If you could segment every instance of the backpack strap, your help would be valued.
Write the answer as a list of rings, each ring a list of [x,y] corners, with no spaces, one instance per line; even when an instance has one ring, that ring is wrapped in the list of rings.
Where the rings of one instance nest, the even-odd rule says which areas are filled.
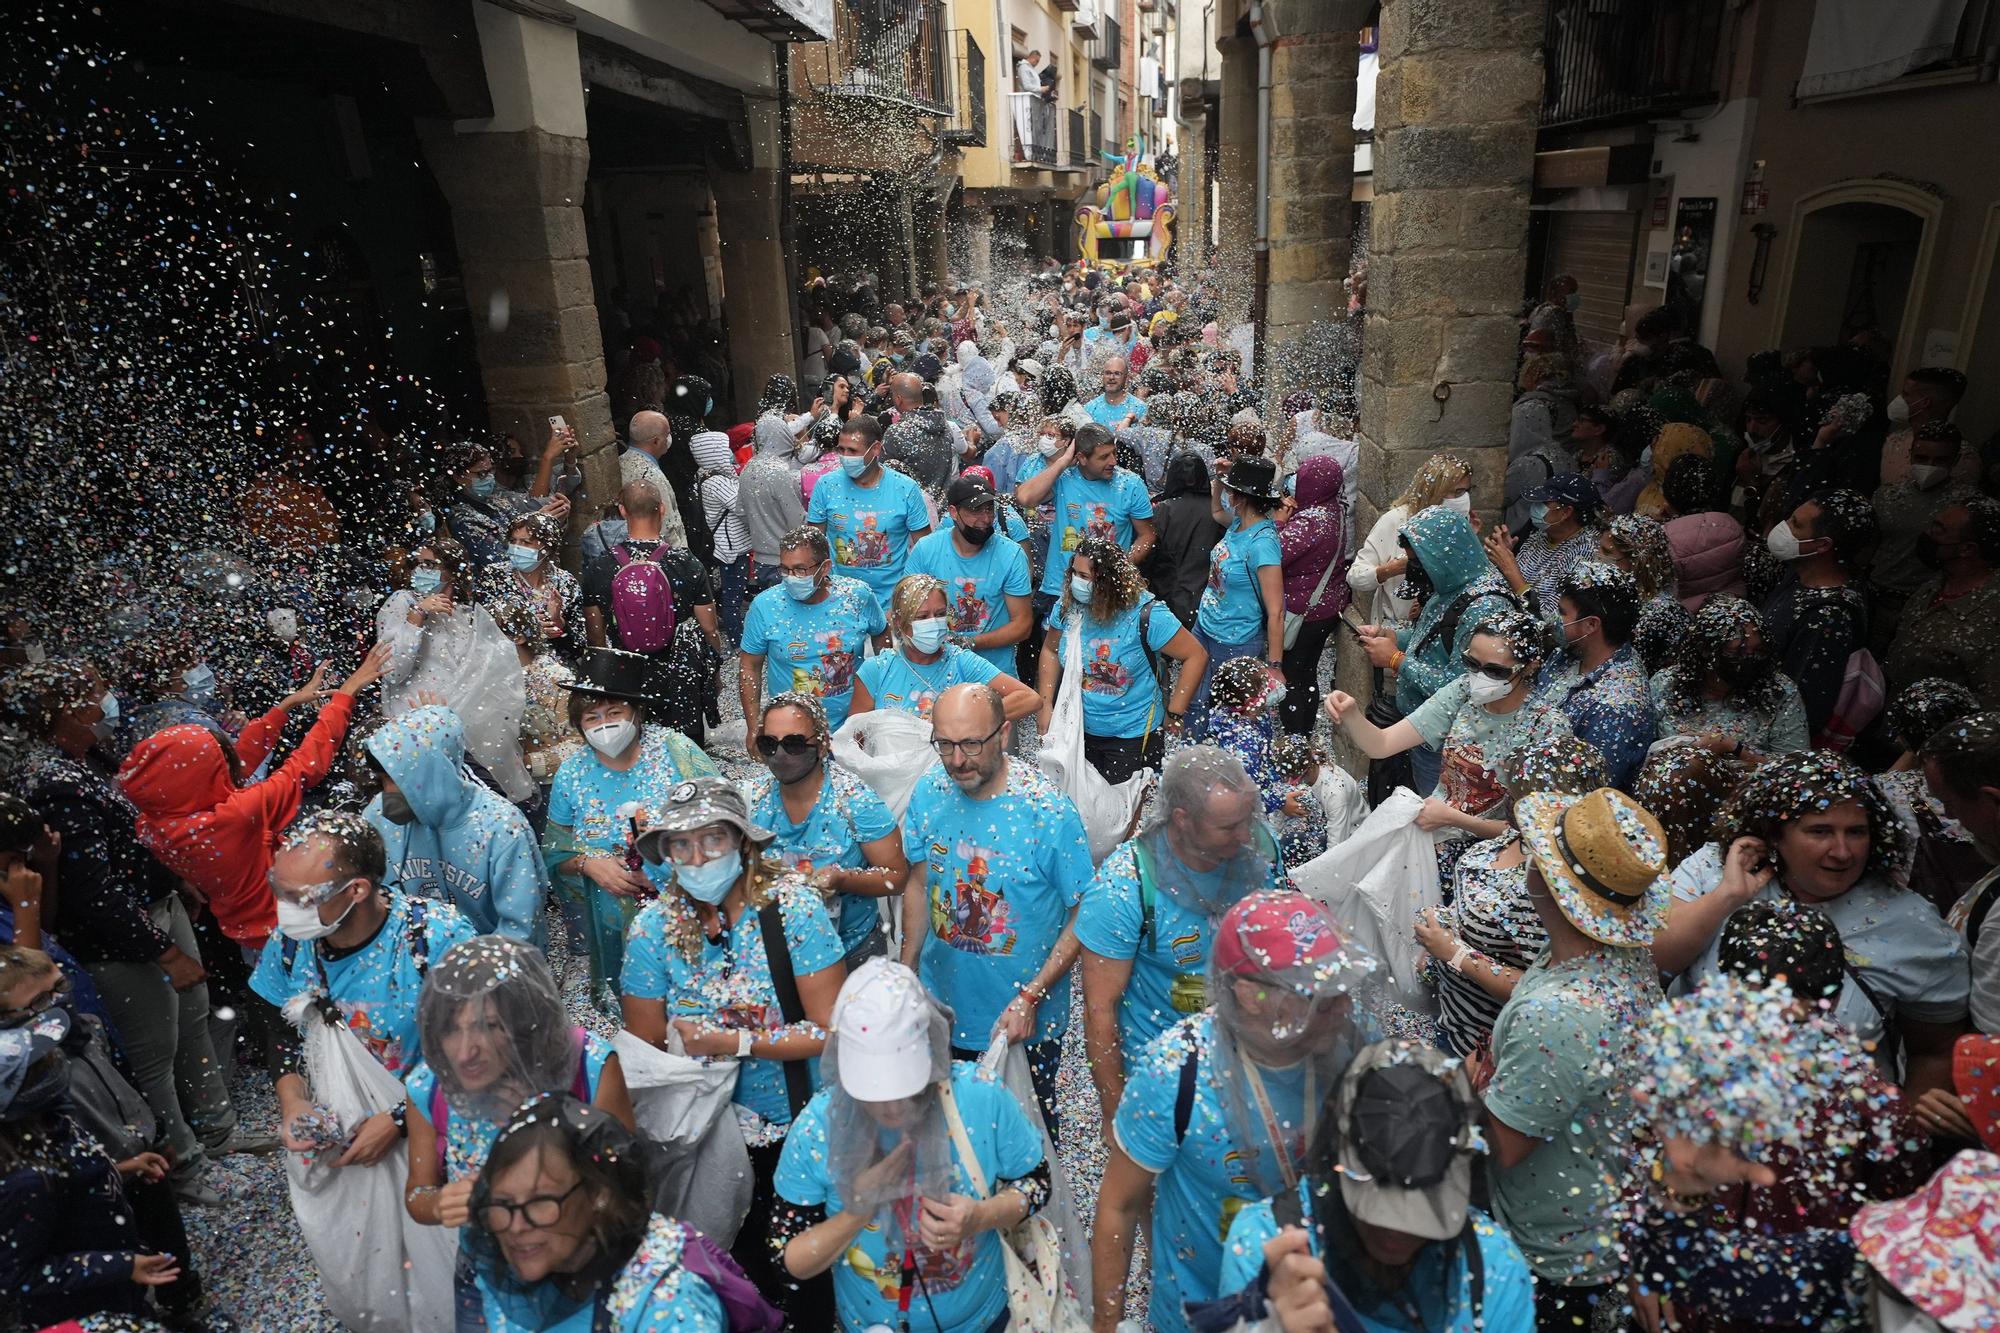
[[[1469,1216],[1459,1238],[1468,1276],[1470,1321],[1473,1328],[1480,1328],[1483,1312],[1484,1280],[1485,1276],[1483,1254],[1473,1223]]]
[[[1138,882],[1141,913],[1140,944],[1144,947],[1151,948],[1156,934],[1156,908],[1157,896],[1156,873],[1151,848],[1141,840],[1135,838],[1131,843]]]
[[[1191,1040],[1189,1049],[1180,1066],[1174,1112],[1175,1142],[1183,1142],[1190,1123],[1197,1091],[1198,1050]]]
[[[420,983],[426,976],[430,963],[427,927],[430,913],[430,901],[420,897],[409,897],[405,933],[413,964]]]
[[[805,1016],[797,985],[793,964],[784,930],[782,907],[775,896],[764,908],[757,909],[758,920],[773,988],[786,1024],[793,1025],[804,1021]],[[792,1117],[796,1119],[811,1096],[810,1077],[804,1061],[781,1061]]]
[[[1976,947],[1982,927],[1995,906],[1996,902],[2000,902],[2000,875],[1995,875],[1987,884],[1980,896],[1974,901],[1967,918],[1965,930],[1968,954]]]

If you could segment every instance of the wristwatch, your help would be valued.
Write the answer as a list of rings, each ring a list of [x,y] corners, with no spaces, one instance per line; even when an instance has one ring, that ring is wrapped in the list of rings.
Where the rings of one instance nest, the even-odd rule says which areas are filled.
[[[753,1034],[748,1030],[740,1030],[738,1034],[738,1041],[736,1055],[739,1059],[749,1058],[753,1041]]]
[[[406,1138],[408,1133],[407,1124],[407,1116],[408,1104],[406,1100],[391,1108],[388,1113],[400,1136]]]

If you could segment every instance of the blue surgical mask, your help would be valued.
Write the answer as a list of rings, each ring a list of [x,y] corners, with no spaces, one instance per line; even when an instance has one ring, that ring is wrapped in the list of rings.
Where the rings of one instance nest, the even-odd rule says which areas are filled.
[[[412,571],[410,578],[410,589],[423,597],[439,591],[443,579],[440,570],[420,567]]]
[[[936,652],[944,645],[948,630],[947,620],[943,617],[933,617],[912,622],[909,637],[911,645],[921,652]]]
[[[195,703],[213,699],[216,693],[217,681],[212,669],[205,663],[200,663],[183,671],[184,697]]]
[[[1092,598],[1094,591],[1094,580],[1086,579],[1072,575],[1069,582],[1072,598],[1076,601],[1082,603],[1088,603]]]
[[[867,471],[871,461],[866,455],[859,456],[841,455],[840,464],[847,477],[857,479]]]
[[[789,596],[795,601],[804,602],[810,599],[817,591],[818,585],[817,575],[784,575],[781,580]]]
[[[436,527],[436,516],[435,511],[426,509],[417,517],[416,524],[418,530],[426,534],[434,532]]]
[[[1533,502],[1530,508],[1530,517],[1532,525],[1539,530],[1546,529],[1549,505],[1544,502]]]
[[[542,562],[542,553],[536,548],[516,543],[510,543],[508,547],[509,563],[515,571],[525,573],[537,567]]]
[[[721,902],[742,873],[743,865],[741,850],[737,849],[722,857],[713,858],[699,865],[674,863],[675,882],[686,892],[703,903],[713,905]]]
[[[496,474],[490,473],[475,477],[468,488],[472,495],[483,498],[492,495],[498,487],[498,479]]]

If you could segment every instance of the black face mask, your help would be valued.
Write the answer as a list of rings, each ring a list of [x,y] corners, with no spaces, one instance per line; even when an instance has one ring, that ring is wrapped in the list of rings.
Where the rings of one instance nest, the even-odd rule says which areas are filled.
[[[993,536],[994,530],[993,526],[978,527],[961,523],[957,527],[965,540],[976,548],[982,547],[988,543]]]
[[[1427,572],[1416,555],[1405,545],[1404,550],[1408,560],[1404,575],[1402,595],[1408,600],[1419,601],[1427,599],[1435,590]]]
[[[1918,535],[1914,550],[1914,555],[1918,562],[1928,569],[1940,570],[1948,557],[1945,546],[1927,533]],[[1956,554],[1957,547],[1955,543],[1950,552]]]
[[[1715,661],[1715,670],[1725,683],[1739,691],[1759,684],[1769,676],[1773,668],[1773,661],[1768,655],[1759,653],[1752,655],[1719,655]]]
[[[27,1073],[23,1083],[7,1106],[0,1110],[0,1120],[15,1122],[35,1118],[54,1110],[66,1102],[70,1084],[70,1068],[68,1058],[58,1050],[47,1057]]]
[[[399,825],[408,825],[416,822],[416,814],[402,792],[385,790],[381,794],[383,816],[390,821]]]
[[[765,758],[766,765],[780,785],[791,785],[807,778],[821,766],[822,756],[817,747],[797,754],[780,750]]]

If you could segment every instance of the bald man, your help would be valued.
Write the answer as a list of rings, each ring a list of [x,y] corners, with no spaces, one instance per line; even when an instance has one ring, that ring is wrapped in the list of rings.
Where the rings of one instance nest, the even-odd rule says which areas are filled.
[[[619,458],[621,486],[637,481],[651,481],[664,503],[664,513],[660,536],[670,548],[688,548],[688,538],[675,490],[659,465],[673,443],[668,417],[657,411],[643,410],[632,415],[628,429],[629,448]]]
[[[985,684],[962,684],[941,693],[932,712],[933,743],[941,760],[917,782],[905,816],[903,838],[910,871],[904,886],[903,962],[918,967],[928,988],[954,1010],[953,1058],[977,1060],[999,1026],[1008,1040],[1022,1041],[1044,1115],[1055,1133],[1055,1076],[1069,1011],[1069,975],[1079,954],[1074,913],[1093,871],[1084,825],[1073,802],[1032,763],[1013,764],[1007,753],[1010,733],[1000,696]]]

